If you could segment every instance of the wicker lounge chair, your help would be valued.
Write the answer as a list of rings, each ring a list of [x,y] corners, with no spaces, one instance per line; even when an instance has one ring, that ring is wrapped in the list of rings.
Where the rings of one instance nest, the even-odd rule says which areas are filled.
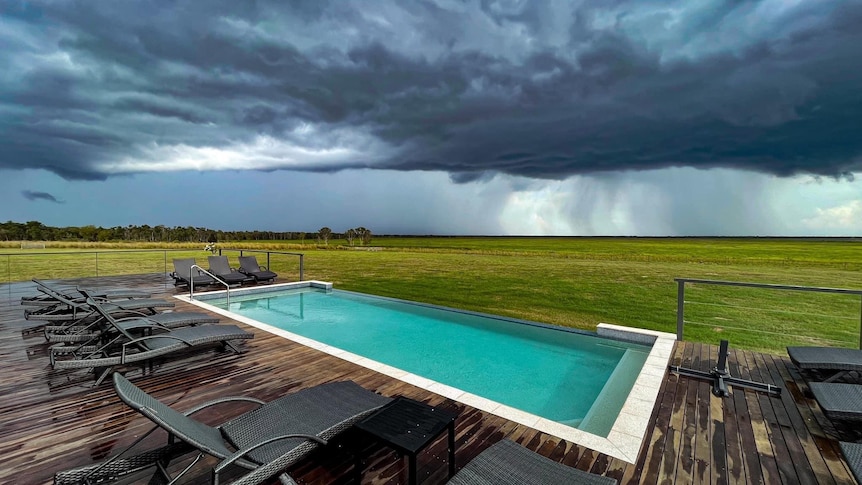
[[[142,298],[144,299],[152,297],[152,293],[137,290],[123,289],[108,289],[84,288],[91,295],[99,299],[106,300],[120,300]],[[83,302],[84,297],[80,293],[77,287],[65,285],[53,285],[34,278],[32,281],[39,287],[46,288],[62,295],[70,300]],[[27,306],[51,306],[57,304],[58,300],[52,296],[43,292],[39,295],[21,297],[21,304]]]
[[[199,456],[210,455],[222,461],[213,470],[213,483],[218,483],[221,473],[234,465],[253,471],[234,483],[261,483],[280,473],[283,483],[293,483],[289,476],[283,474],[284,470],[391,400],[365,389],[351,381],[327,383],[289,394],[268,403],[249,397],[224,398],[198,406],[184,414],[169,407],[134,385],[122,376],[114,374],[114,383],[116,391],[121,400],[156,424],[155,428],[144,434],[127,449],[106,462],[55,474],[55,484],[83,483],[87,479],[93,482],[118,479],[128,472],[139,470],[149,462],[150,467],[158,464],[158,473],[170,481],[181,477],[168,477],[166,470],[177,442],[187,445],[175,451],[198,450]],[[217,404],[233,401],[246,401],[258,403],[259,407],[215,427],[205,424],[190,417],[194,413]],[[124,458],[125,454],[159,427],[166,430],[170,438],[168,446],[142,454]]]
[[[825,382],[830,382],[851,371],[862,371],[862,350],[845,348],[821,347],[809,347],[787,347],[788,354],[792,362],[799,368],[805,370],[823,370],[836,372]]]
[[[834,419],[851,420],[862,420],[862,385],[856,384],[817,382],[811,382],[809,385],[811,391],[821,408],[827,416]]]
[[[232,340],[251,339],[254,335],[234,325],[206,325],[191,327],[184,327],[171,330],[142,319],[120,322],[95,301],[88,299],[88,303],[96,310],[115,331],[115,337],[107,341],[92,345],[82,345],[71,351],[52,352],[51,363],[55,369],[96,369],[97,378],[94,385],[98,385],[118,366],[151,362],[157,358],[219,344],[236,352],[241,353],[231,342]],[[135,335],[134,331],[152,333],[144,336]]]
[[[580,484],[597,485],[609,485],[618,483],[614,479],[593,474],[561,464],[529,450],[509,440],[501,440],[482,452],[457,473],[448,483],[452,485],[484,485],[488,484],[507,485]]]
[[[218,282],[209,275],[191,267],[196,264],[195,258],[177,258],[172,260],[175,271],[170,275],[173,277],[175,286],[187,286],[192,285],[192,287],[211,285]]]
[[[857,482],[862,483],[862,443],[839,442],[840,447],[848,465]]]
[[[238,271],[230,267],[227,256],[208,256],[209,267],[209,271],[224,281],[229,285],[234,285],[254,281],[253,277]]]
[[[85,301],[68,298],[64,295],[46,287],[37,288],[48,296],[57,300],[55,304],[38,308],[34,310],[25,310],[25,319],[56,322],[66,322],[70,324],[78,324],[95,315],[95,310]],[[130,312],[142,314],[143,309],[152,314],[157,313],[157,308],[172,308],[176,305],[172,302],[162,299],[146,298],[118,300],[107,300],[99,298],[93,299],[101,304],[103,309],[111,313]],[[79,296],[84,297],[79,288]]]
[[[277,273],[270,271],[265,267],[260,267],[255,256],[239,256],[240,266],[239,271],[253,277],[257,282],[266,281],[271,281],[278,277]]]
[[[117,322],[132,327],[139,327],[143,325],[156,326],[172,329],[188,326],[219,323],[219,318],[206,313],[196,312],[169,312],[152,315],[124,317],[116,319]],[[46,340],[53,343],[65,343],[86,342],[98,339],[104,336],[105,331],[110,331],[110,325],[106,326],[103,321],[100,319],[85,325],[45,325],[44,332]]]

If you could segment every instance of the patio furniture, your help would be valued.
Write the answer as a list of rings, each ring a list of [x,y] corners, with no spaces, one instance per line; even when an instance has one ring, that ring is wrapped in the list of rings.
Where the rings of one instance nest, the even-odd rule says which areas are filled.
[[[271,281],[278,277],[277,273],[270,271],[265,267],[260,267],[255,256],[239,256],[240,266],[239,271],[253,277],[256,282]]]
[[[350,427],[356,422],[387,403],[390,399],[363,388],[352,381],[331,382],[294,392],[267,403],[250,397],[225,397],[196,407],[185,413],[177,411],[151,396],[118,374],[113,377],[116,392],[122,401],[155,423],[156,427],[145,433],[126,449],[105,462],[55,474],[55,484],[81,483],[88,479],[93,482],[119,479],[130,471],[141,470],[146,457],[140,455],[124,458],[127,453],[154,431],[161,428],[168,432],[169,444],[179,442],[189,445],[176,451],[198,450],[199,456],[209,455],[221,460],[213,469],[213,482],[218,483],[223,472],[233,465],[253,470],[234,483],[261,483],[278,474],[283,483],[294,483],[284,470]],[[261,406],[217,426],[211,426],[190,417],[195,413],[218,404],[236,401],[254,402]],[[151,463],[166,480],[176,480],[192,467],[185,468],[177,477],[169,477],[166,470],[171,459],[177,457],[164,447],[147,453],[160,457]],[[127,459],[131,463],[127,470],[122,466]]]
[[[139,290],[119,289],[110,289],[84,288],[92,295],[97,298],[105,300],[120,300],[140,298],[150,298],[153,294]],[[83,301],[83,297],[75,286],[49,284],[35,278],[31,280],[39,287],[47,288],[73,301]],[[43,292],[43,294],[32,296],[27,296],[21,297],[21,304],[27,306],[49,306],[57,304],[58,300],[52,296]]]
[[[170,329],[142,320],[134,322],[119,322],[92,299],[88,299],[88,303],[109,323],[117,335],[108,341],[92,345],[83,345],[72,351],[52,353],[52,364],[55,369],[95,369],[97,377],[94,385],[98,386],[116,367],[139,363],[151,363],[154,359],[185,351],[201,349],[214,344],[219,344],[238,353],[242,352],[230,342],[234,340],[251,339],[255,335],[234,325],[207,325]],[[134,331],[150,333],[142,336],[133,335]]]
[[[65,322],[70,325],[78,324],[95,315],[94,311],[88,302],[76,299],[71,299],[47,287],[39,287],[38,290],[58,301],[53,305],[40,307],[34,310],[25,310],[25,319],[42,321]],[[176,305],[168,300],[148,298],[119,300],[111,301],[98,298],[92,300],[99,302],[104,310],[111,313],[148,311],[153,314],[157,313],[157,308],[172,308]],[[79,294],[86,299],[82,292],[78,289]]]
[[[842,442],[838,442],[847,463],[852,473],[857,481],[858,482],[862,483],[862,443]]]
[[[161,326],[169,329],[206,324],[219,324],[219,318],[206,313],[196,312],[169,312],[152,315],[124,317],[115,320],[119,323],[132,326],[149,325]],[[105,331],[109,331],[111,327],[104,325],[101,319],[84,325],[45,325],[43,330],[46,340],[53,343],[65,343],[86,342],[101,337]]]
[[[170,274],[174,281],[174,286],[187,286],[191,285],[192,289],[195,287],[216,284],[217,282],[213,277],[193,267],[196,263],[194,258],[173,258],[174,272]]]
[[[821,382],[812,382],[808,384],[811,391],[821,408],[827,416],[834,419],[851,420],[862,420],[862,385],[856,384]]]
[[[355,427],[398,451],[408,456],[409,468],[409,484],[413,485],[417,484],[417,454],[438,438],[443,432],[448,431],[448,447],[449,477],[455,473],[455,428],[454,424],[457,414],[406,398],[399,397],[366,418],[356,423]],[[361,464],[360,455],[356,453],[356,472],[357,484],[361,481]]]
[[[614,479],[590,473],[561,464],[531,451],[508,440],[501,440],[482,452],[455,475],[447,484],[454,485],[536,485],[559,484],[611,485],[618,483]]]
[[[835,371],[825,382],[831,382],[849,372],[854,371],[862,371],[862,350],[846,348],[802,346],[803,347],[787,347],[788,354],[792,362],[799,368],[804,370]]]
[[[227,256],[208,256],[209,267],[209,271],[226,282],[229,285],[234,285],[254,281],[254,277],[240,272],[230,267]]]

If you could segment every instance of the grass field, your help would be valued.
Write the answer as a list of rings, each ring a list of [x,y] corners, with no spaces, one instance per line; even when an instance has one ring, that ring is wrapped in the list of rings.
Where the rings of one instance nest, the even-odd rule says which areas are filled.
[[[305,278],[331,281],[340,288],[592,330],[600,322],[676,332],[677,277],[862,289],[862,243],[853,241],[796,239],[592,238],[434,238],[376,238],[372,248],[346,249],[344,241],[331,241],[327,248],[270,241],[236,244],[224,243],[220,246],[305,253]],[[714,343],[726,337],[734,347],[779,353],[789,344],[815,344],[854,347],[859,345],[860,296],[733,288],[699,284],[686,286],[686,339]],[[0,278],[8,281],[102,274],[129,274],[172,270],[170,258],[195,256],[204,265],[208,254],[200,245],[163,245],[172,252],[130,253],[86,253],[100,246],[38,250],[0,249],[5,255],[0,258]],[[293,278],[298,275],[298,257],[272,254],[271,266],[275,271]],[[48,251],[65,251],[57,256],[36,255]],[[108,244],[103,249],[130,248],[119,244]],[[233,262],[237,253],[226,252]]]

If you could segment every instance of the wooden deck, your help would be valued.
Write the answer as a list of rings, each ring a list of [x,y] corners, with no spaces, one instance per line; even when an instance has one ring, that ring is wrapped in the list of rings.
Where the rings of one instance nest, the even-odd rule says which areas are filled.
[[[713,397],[707,382],[666,374],[638,462],[629,464],[445,398],[328,355],[254,329],[256,338],[244,345],[244,355],[232,355],[215,350],[160,364],[152,373],[134,369],[127,374],[138,386],[183,410],[218,396],[249,395],[268,400],[287,392],[333,380],[351,379],[363,386],[389,396],[402,395],[456,411],[456,463],[459,468],[496,441],[506,437],[561,463],[618,479],[622,484],[717,483],[816,484],[855,483],[841,456],[836,439],[858,440],[859,430],[839,423],[840,431],[824,417],[807,392],[805,381],[787,358],[731,349],[730,364],[732,375],[782,385],[785,389],[780,398],[734,389],[727,399]],[[120,404],[109,382],[93,389],[91,373],[52,370],[48,362],[47,345],[37,323],[24,320],[20,297],[37,293],[29,283],[0,285],[0,459],[0,483],[36,484],[52,482],[53,472],[87,464],[110,455],[150,428],[149,422]],[[352,457],[347,451],[356,437],[347,432],[339,447],[328,448],[295,466],[290,473],[302,484],[352,484]],[[367,444],[362,484],[407,483],[406,462],[384,447]],[[86,280],[88,286],[145,288],[166,297],[177,293],[162,274]],[[419,456],[420,483],[444,483],[447,476],[445,438]],[[718,347],[685,342],[676,344],[675,364],[706,370],[714,366]],[[200,463],[183,483],[206,483],[210,476]],[[216,421],[243,410],[229,405],[202,418]],[[152,445],[165,437],[162,433],[144,444]],[[191,306],[178,301],[177,309],[189,310]],[[146,484],[146,475],[137,478]]]

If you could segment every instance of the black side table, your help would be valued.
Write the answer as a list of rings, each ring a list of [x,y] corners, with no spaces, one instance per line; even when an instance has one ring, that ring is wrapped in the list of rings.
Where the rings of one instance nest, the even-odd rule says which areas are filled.
[[[416,460],[417,454],[448,429],[449,477],[454,476],[455,466],[455,428],[454,423],[457,415],[451,412],[433,407],[404,397],[398,397],[371,415],[355,424],[355,427],[376,438],[397,451],[407,455],[409,460],[409,484],[414,485],[418,482]],[[357,477],[361,476],[360,459],[357,453],[356,462]]]

